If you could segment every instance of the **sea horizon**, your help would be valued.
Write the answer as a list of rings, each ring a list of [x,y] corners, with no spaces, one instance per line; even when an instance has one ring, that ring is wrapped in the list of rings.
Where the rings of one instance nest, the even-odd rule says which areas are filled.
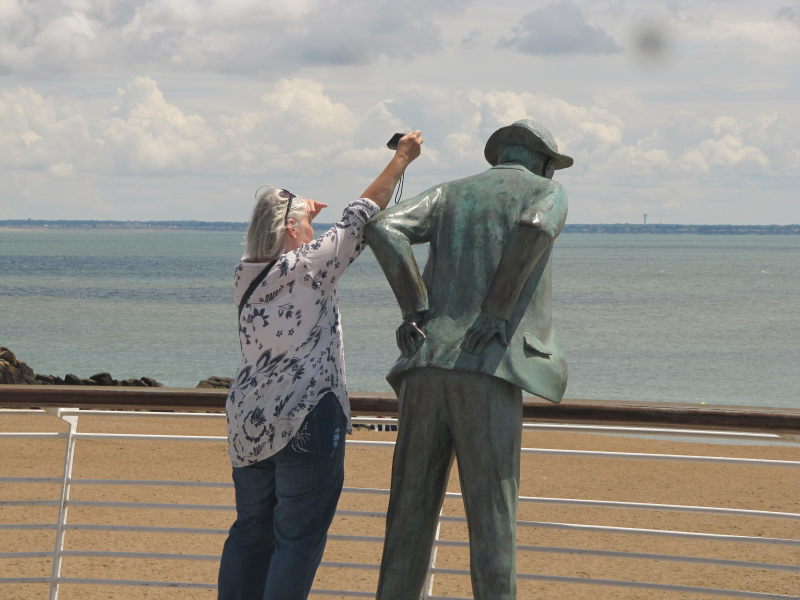
[[[246,231],[248,225],[247,221],[181,220],[122,220],[100,219],[0,219],[0,230],[53,229],[121,230],[128,231],[144,230],[163,231]],[[758,235],[800,235],[800,224],[728,224],[634,223],[566,223],[561,233],[609,233],[613,234],[626,233],[636,234],[647,233],[670,234],[733,235],[753,234]],[[315,228],[328,228],[333,222],[315,222]]]

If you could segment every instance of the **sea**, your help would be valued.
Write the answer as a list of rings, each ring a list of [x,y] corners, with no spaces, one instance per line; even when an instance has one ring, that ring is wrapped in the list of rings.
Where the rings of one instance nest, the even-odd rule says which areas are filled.
[[[800,408],[800,235],[727,235],[564,233],[557,239],[554,255],[554,325],[570,365],[566,399],[583,399]],[[0,342],[40,374],[89,376],[105,370],[118,379],[149,376],[170,387],[193,387],[209,376],[233,377],[240,357],[232,284],[234,267],[243,250],[241,231],[145,230],[40,228],[0,230]],[[349,269],[339,284],[349,391],[390,392],[384,376],[398,355],[393,335],[402,315],[376,261],[368,249]],[[427,247],[415,247],[419,263],[426,261]]]

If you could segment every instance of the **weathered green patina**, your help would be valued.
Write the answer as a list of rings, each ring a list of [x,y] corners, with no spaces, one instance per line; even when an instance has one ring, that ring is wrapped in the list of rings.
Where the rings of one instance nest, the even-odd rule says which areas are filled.
[[[401,400],[399,435],[393,463],[392,487],[378,593],[378,600],[417,600],[424,582],[438,510],[441,506],[454,453],[457,457],[470,534],[473,591],[476,600],[516,598],[515,533],[521,427],[521,389],[558,403],[566,388],[567,366],[552,328],[551,256],[553,245],[565,222],[568,201],[561,185],[552,180],[554,170],[571,166],[572,158],[559,153],[549,130],[529,118],[500,129],[489,138],[484,153],[492,168],[471,177],[443,183],[377,215],[367,227],[367,240],[382,267],[404,315],[396,336],[401,355],[387,377]],[[410,246],[427,242],[431,243],[424,275],[420,274]]]

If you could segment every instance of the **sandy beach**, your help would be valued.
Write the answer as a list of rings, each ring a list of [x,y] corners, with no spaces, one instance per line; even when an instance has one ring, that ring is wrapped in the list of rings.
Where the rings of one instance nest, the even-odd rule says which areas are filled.
[[[521,496],[689,505],[800,513],[800,468],[712,464],[686,461],[597,458],[528,454],[522,458]],[[621,580],[752,591],[793,596],[800,594],[800,576],[797,572],[673,562],[665,560],[601,557],[540,550],[549,547],[708,557],[791,565],[800,565],[800,545],[746,544],[697,539],[687,540],[656,535],[574,531],[541,525],[518,527],[518,544],[541,549],[518,551],[518,572],[554,576]],[[80,440],[76,446],[74,478],[92,478],[229,482],[229,468],[224,442],[168,441]],[[520,505],[519,520],[800,539],[800,523],[797,519],[713,515],[662,510],[578,507],[525,502]],[[524,433],[523,447],[800,460],[800,445],[737,445],[660,440],[598,434],[535,431]],[[216,577],[217,560],[202,561],[66,557],[62,576],[213,583]],[[67,531],[66,549],[219,555],[224,535]],[[232,510],[174,510],[74,507],[69,510],[70,523],[143,525],[227,529],[233,517]],[[78,485],[73,488],[73,500],[231,505],[234,497],[230,488]],[[63,465],[63,440],[0,439],[0,474],[5,477],[59,477]],[[80,432],[171,434],[224,436],[224,419],[136,418],[81,416]],[[519,599],[588,598],[695,600],[698,594],[519,579]],[[60,594],[61,600],[122,598],[141,599],[213,599],[213,590],[64,584]],[[389,488],[392,447],[349,446],[345,487]],[[322,567],[315,588],[374,591],[377,571]],[[348,542],[330,540],[323,561],[378,564],[381,548],[380,542]],[[37,552],[52,549],[53,530],[0,530],[1,551]],[[0,414],[0,431],[65,431],[65,424],[52,416]],[[5,506],[0,511],[0,524],[55,523],[55,507]],[[337,515],[330,534],[381,536],[384,524],[381,518]],[[38,577],[50,575],[50,561],[44,558],[0,559],[0,577]],[[0,484],[0,499],[57,499],[59,486],[48,484]],[[436,575],[433,594],[450,597],[472,597],[468,576]],[[388,497],[384,495],[344,493],[338,509],[384,511]],[[47,598],[45,584],[0,584],[0,597],[8,600]],[[467,548],[443,547],[437,553],[437,567],[468,569]],[[441,530],[443,540],[466,541],[466,525],[446,522]],[[357,430],[349,439],[390,441],[394,433]],[[450,516],[464,515],[460,500],[447,499],[443,514]],[[454,467],[448,491],[459,491]]]

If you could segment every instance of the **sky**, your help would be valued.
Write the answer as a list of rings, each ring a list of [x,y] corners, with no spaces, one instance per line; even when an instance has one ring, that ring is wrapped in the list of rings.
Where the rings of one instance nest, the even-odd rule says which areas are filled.
[[[401,0],[0,0],[0,219],[248,220],[257,187],[270,183],[331,205],[318,219],[333,222],[347,202],[359,196],[392,156],[385,143],[393,133],[421,129],[425,138],[423,154],[406,172],[403,196],[407,198],[435,184],[484,170],[483,146],[493,131],[520,118],[532,118],[549,127],[562,151],[576,159],[573,167],[556,173],[570,200],[568,223],[641,223],[645,213],[649,223],[800,224],[800,0]]]

